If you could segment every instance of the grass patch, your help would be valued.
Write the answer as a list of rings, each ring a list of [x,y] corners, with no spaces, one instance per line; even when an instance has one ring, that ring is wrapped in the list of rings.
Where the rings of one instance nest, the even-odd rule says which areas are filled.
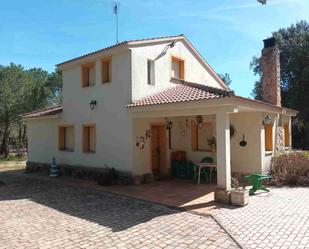
[[[21,155],[13,154],[14,153],[10,154],[7,158],[4,158],[4,155],[0,155],[0,163],[3,162],[21,161],[23,161],[27,160],[27,156],[25,154],[20,156]]]

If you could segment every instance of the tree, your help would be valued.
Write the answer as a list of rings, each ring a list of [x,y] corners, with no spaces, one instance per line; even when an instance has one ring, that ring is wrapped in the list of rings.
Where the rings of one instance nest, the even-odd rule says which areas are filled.
[[[228,87],[230,85],[232,81],[229,74],[227,73],[223,74],[218,74],[219,76]]]
[[[21,121],[20,114],[34,110],[46,106],[55,104],[61,92],[61,82],[58,75],[55,73],[49,74],[48,72],[38,68],[34,68],[26,71],[22,66],[11,63],[9,66],[0,66],[0,126],[2,131],[0,153],[3,153],[6,157],[8,154],[8,143],[12,127],[21,127]]]
[[[280,51],[281,77],[280,83],[282,99],[282,105],[286,107],[300,111],[293,123],[293,139],[295,147],[304,148],[309,148],[309,64],[309,24],[305,21],[301,21],[287,28],[283,28],[273,33]],[[261,76],[262,71],[261,68],[260,59],[254,56],[250,66],[255,74]],[[261,80],[258,80],[255,84],[252,94],[255,99],[263,100],[261,93]]]

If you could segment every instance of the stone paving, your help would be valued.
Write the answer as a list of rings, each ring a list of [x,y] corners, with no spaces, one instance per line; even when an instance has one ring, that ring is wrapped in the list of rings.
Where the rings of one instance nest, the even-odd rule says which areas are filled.
[[[270,193],[265,193],[256,195],[250,197],[250,202],[246,207],[240,208],[228,209],[228,208],[217,210],[215,216],[228,231],[230,231],[241,244],[248,248],[254,248],[291,249],[295,248],[300,249],[305,248],[309,248],[309,188],[301,187],[284,187],[282,188],[271,188]]]
[[[186,212],[182,212],[159,205],[113,194],[104,193],[88,188],[76,187],[53,181],[36,179],[22,175],[18,176],[4,173],[0,173],[0,180],[6,184],[0,184],[0,248],[123,248],[233,248],[239,248],[236,244],[220,226],[210,217],[201,216]]]

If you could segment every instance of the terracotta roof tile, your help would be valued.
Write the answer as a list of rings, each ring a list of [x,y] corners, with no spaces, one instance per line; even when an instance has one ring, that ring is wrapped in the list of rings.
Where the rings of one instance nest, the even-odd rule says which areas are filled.
[[[205,100],[217,98],[221,98],[227,96],[231,96],[235,94],[231,91],[226,91],[221,89],[195,83],[183,81],[172,79],[172,83],[176,83],[175,86],[166,89],[162,91],[135,101],[125,106],[128,107],[134,107],[156,105],[163,104],[184,102],[201,100]]]
[[[20,116],[23,118],[29,118],[38,117],[54,115],[62,112],[63,111],[63,107],[61,106],[54,106],[56,107],[51,107],[37,110],[32,112],[25,113]]]

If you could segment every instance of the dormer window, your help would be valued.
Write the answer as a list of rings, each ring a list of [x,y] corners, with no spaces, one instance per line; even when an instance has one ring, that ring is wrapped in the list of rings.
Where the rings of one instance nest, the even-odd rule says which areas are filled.
[[[171,77],[179,79],[184,80],[184,60],[181,59],[173,56],[172,58]]]
[[[155,85],[155,61],[153,60],[148,59],[147,62],[147,81],[148,85]]]
[[[82,87],[86,87],[95,85],[95,79],[96,81],[95,72],[95,62],[83,65],[82,66]]]
[[[112,73],[112,57],[110,57],[102,59],[101,64],[101,70],[102,80],[102,84],[111,82],[112,81],[111,77]]]

